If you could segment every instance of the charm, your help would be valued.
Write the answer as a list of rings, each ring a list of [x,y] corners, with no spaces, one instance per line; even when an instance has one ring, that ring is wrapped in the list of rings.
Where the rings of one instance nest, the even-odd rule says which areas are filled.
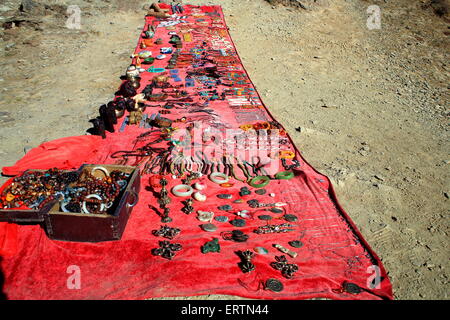
[[[291,228],[296,226],[286,223],[283,224],[275,225],[269,225],[261,226],[254,230],[255,233],[259,234],[278,233],[284,233],[292,231],[294,231],[296,230]]]
[[[278,244],[274,244],[273,246],[277,249],[283,253],[287,254],[293,258],[297,257],[298,254],[297,253],[290,250]]]
[[[256,252],[259,254],[263,254],[262,255],[268,254],[268,250],[262,247],[255,247],[254,250]]]
[[[182,248],[181,244],[171,243],[168,241],[164,240],[159,242],[159,248],[156,248],[152,249],[152,254],[156,256],[160,256],[167,259],[171,260],[175,255],[177,251],[181,250]]]
[[[224,240],[231,240],[237,242],[244,242],[248,240],[249,236],[247,235],[243,232],[239,230],[234,230],[231,232],[222,232],[221,235]]]
[[[160,192],[158,202],[160,205],[161,206],[165,206],[171,202],[171,200],[168,196],[168,192],[166,188],[167,183],[168,183],[166,179],[164,178],[160,180],[160,184],[162,187],[161,191]]]
[[[205,224],[201,225],[201,228],[205,231],[209,232],[213,232],[217,230],[217,228],[214,224],[208,223],[209,224]]]
[[[152,234],[156,236],[161,236],[163,237],[171,240],[179,234],[181,230],[177,228],[172,228],[168,226],[161,226],[159,230],[154,230],[153,229]]]
[[[269,290],[275,292],[279,292],[283,291],[284,287],[282,283],[278,280],[274,279],[268,279],[265,284],[265,290]]]
[[[229,222],[231,223],[231,224],[236,227],[244,227],[246,223],[246,221],[242,219],[235,219]]]
[[[283,209],[277,208],[278,207],[274,207],[268,210],[274,213],[282,213],[284,212]]]
[[[241,217],[244,218],[249,219],[252,217],[246,213],[250,212],[247,210],[243,210],[236,213],[236,214]]]
[[[301,241],[295,240],[293,241],[288,242],[290,246],[294,247],[295,248],[300,248],[304,245],[303,244]]]
[[[219,240],[216,238],[213,239],[213,240],[204,244],[201,248],[201,252],[204,254],[211,252],[219,252],[220,254],[220,247]]]
[[[358,294],[364,291],[361,287],[353,283],[348,282],[344,282],[343,285],[343,290],[348,293],[353,294]]]
[[[281,255],[282,256],[275,256],[275,258],[276,262],[271,262],[270,265],[275,269],[281,271],[283,276],[288,279],[292,278],[294,273],[298,271],[298,266],[295,264],[289,264],[285,256]]]
[[[283,217],[286,221],[291,222],[296,222],[298,220],[297,216],[290,214],[285,214]]]
[[[265,204],[261,203],[257,200],[256,199],[252,199],[247,201],[248,205],[252,208],[270,207],[280,207],[285,206],[288,204],[286,203],[279,202],[273,203],[269,203]]]
[[[247,273],[253,271],[255,268],[254,264],[252,263],[251,262],[255,254],[249,250],[244,250],[246,251],[238,251],[237,253],[240,258],[241,258],[241,262],[238,264],[241,269],[244,273]]]
[[[197,219],[203,222],[209,222],[213,219],[214,215],[214,213],[213,212],[197,211]]]
[[[249,187],[242,187],[240,190],[239,195],[241,196],[250,195],[251,193],[251,191],[247,188]]]
[[[219,222],[226,222],[230,219],[226,216],[216,216],[214,219]]]
[[[182,209],[183,212],[188,215],[192,213],[194,210],[193,206],[192,208],[193,201],[192,199],[188,199],[185,201],[183,201],[184,206],[185,205]]]
[[[232,199],[232,195],[230,194],[219,194],[216,196],[220,199]]]

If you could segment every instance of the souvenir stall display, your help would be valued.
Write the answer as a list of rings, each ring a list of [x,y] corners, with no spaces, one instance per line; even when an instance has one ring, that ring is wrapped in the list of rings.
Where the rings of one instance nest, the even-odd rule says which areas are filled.
[[[392,299],[391,285],[382,264],[337,202],[328,179],[314,170],[302,157],[286,131],[269,113],[244,68],[228,32],[220,6],[206,6],[153,4],[147,15],[144,27],[129,67],[124,72],[121,85],[113,100],[100,107],[99,116],[94,123],[98,140],[90,160],[97,164],[70,171],[63,167],[46,171],[30,170],[12,179],[0,189],[0,221],[25,222],[29,212],[29,221],[40,222],[50,239],[88,242],[71,246],[71,252],[90,252],[90,258],[79,262],[89,269],[94,254],[109,255],[108,262],[117,269],[111,276],[117,289],[110,298],[192,295],[219,293],[271,299],[303,299],[317,297],[340,299]],[[373,288],[367,288],[367,268],[376,265],[382,280]],[[96,279],[87,277],[88,286],[96,296],[111,292],[96,288]],[[346,289],[353,286],[363,288],[356,294]],[[61,296],[56,289],[49,293],[53,299]],[[20,289],[11,289],[12,296],[21,296]],[[49,255],[55,250],[46,245]],[[11,281],[7,275],[6,288]],[[35,283],[44,285],[45,279]],[[95,268],[106,268],[106,263]]]

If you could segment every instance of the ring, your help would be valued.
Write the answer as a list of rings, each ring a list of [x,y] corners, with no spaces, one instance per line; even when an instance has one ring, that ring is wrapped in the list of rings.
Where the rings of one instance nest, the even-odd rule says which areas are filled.
[[[182,184],[175,186],[172,189],[172,193],[176,196],[181,197],[185,197],[190,196],[193,192],[194,191],[192,187],[188,185]],[[182,192],[178,190],[188,190],[183,192]]]
[[[277,172],[279,173],[275,174],[275,178],[278,179],[283,179],[288,180],[294,177],[294,173],[291,171],[283,171],[281,172]]]
[[[97,199],[101,201],[102,199],[99,195],[95,194],[91,194],[91,195],[86,196],[86,199],[90,199],[93,198]],[[89,210],[88,210],[86,205],[86,201],[83,201],[82,209],[84,213],[89,214],[90,214]],[[101,203],[100,211],[104,211],[105,208],[105,204],[103,203]]]
[[[229,177],[225,174],[220,172],[212,172],[209,177],[211,181],[215,182],[213,183],[222,184],[226,183],[229,181]],[[216,179],[218,178],[223,178],[221,179]]]
[[[109,171],[105,168],[101,166],[97,166],[91,169],[91,174],[92,174],[96,171],[101,171],[106,175],[104,176],[108,177],[110,176]]]

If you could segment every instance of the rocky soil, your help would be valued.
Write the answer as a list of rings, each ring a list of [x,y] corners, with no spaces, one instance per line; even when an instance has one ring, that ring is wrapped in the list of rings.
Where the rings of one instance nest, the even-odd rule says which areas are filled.
[[[448,299],[449,285],[449,150],[449,30],[448,1],[372,0],[222,0],[218,1],[190,0],[190,4],[219,4],[223,6],[230,31],[246,68],[274,117],[284,125],[307,160],[318,170],[332,179],[339,200],[383,262],[390,275],[397,299]],[[126,1],[113,0],[27,1],[0,1],[0,165],[12,165],[30,149],[43,142],[67,136],[84,134],[91,126],[88,120],[97,116],[99,106],[111,99],[120,82],[119,78],[129,63],[129,55],[134,50],[143,22],[145,1],[134,0]],[[70,5],[78,5],[81,10],[81,29],[68,29],[65,24],[69,16],[66,9]],[[381,10],[381,29],[369,30],[367,7],[377,4]],[[219,297],[213,295],[195,298],[214,299]]]

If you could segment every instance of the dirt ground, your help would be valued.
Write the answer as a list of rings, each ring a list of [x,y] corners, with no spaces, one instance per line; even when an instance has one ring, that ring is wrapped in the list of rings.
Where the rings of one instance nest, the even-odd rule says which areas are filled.
[[[274,1],[254,0],[190,0],[190,4],[219,4],[223,6],[228,26],[243,61],[265,103],[276,119],[284,125],[307,161],[319,171],[332,179],[339,201],[357,225],[366,239],[382,260],[389,273],[397,299],[449,299],[449,164],[449,43],[450,27],[448,15],[438,16],[428,0],[419,1],[403,0],[303,0],[306,9],[285,6]],[[111,100],[130,61],[129,56],[135,48],[143,22],[145,1],[80,1],[35,1],[37,6],[30,5],[31,1],[23,1],[23,12],[17,11],[21,1],[0,0],[0,115],[0,162],[2,166],[12,165],[30,149],[46,141],[68,136],[85,134],[91,126],[88,120],[97,117],[99,105]],[[65,27],[67,5],[78,5],[81,10],[81,30]],[[367,7],[377,4],[381,10],[381,29],[369,30]],[[208,295],[194,299],[217,299],[225,296]]]

